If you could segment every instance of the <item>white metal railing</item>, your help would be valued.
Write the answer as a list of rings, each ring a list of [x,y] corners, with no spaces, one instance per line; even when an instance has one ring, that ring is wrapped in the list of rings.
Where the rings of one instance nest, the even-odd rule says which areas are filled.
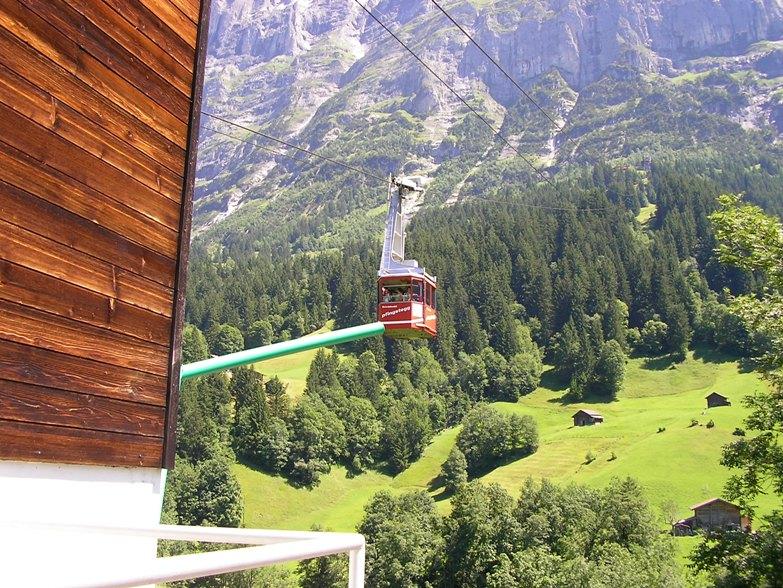
[[[352,533],[314,532],[164,525],[145,527],[124,527],[32,524],[28,522],[12,524],[22,526],[26,531],[59,532],[78,534],[121,535],[161,539],[247,545],[251,547],[238,547],[209,552],[154,558],[147,561],[134,561],[125,566],[120,562],[108,569],[104,566],[96,567],[86,566],[87,569],[64,571],[57,584],[62,588],[119,588],[153,584],[247,570],[270,565],[343,553],[349,554],[349,588],[364,588],[365,541],[363,535]]]

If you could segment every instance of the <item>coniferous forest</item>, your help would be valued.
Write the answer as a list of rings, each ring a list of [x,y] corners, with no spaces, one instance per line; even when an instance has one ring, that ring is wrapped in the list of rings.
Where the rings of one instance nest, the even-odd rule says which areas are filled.
[[[229,466],[235,459],[281,477],[297,488],[313,488],[335,463],[344,465],[354,476],[371,469],[396,474],[415,462],[434,435],[448,426],[463,425],[441,474],[453,500],[451,514],[443,517],[427,494],[378,494],[368,503],[359,529],[368,540],[368,586],[669,586],[683,583],[670,545],[660,537],[648,504],[633,479],[618,479],[602,491],[528,481],[517,495],[471,480],[503,460],[521,458],[538,450],[539,438],[535,419],[504,415],[486,403],[500,400],[513,402],[537,388],[546,364],[567,389],[565,401],[611,401],[622,387],[627,356],[666,357],[677,363],[695,343],[751,359],[762,356],[770,348],[770,334],[738,316],[730,306],[734,296],[760,294],[770,285],[766,272],[721,261],[712,221],[721,194],[736,193],[774,215],[782,213],[780,171],[768,161],[758,165],[740,160],[654,162],[644,167],[599,165],[550,187],[507,187],[489,201],[475,200],[420,210],[408,230],[410,254],[438,276],[439,336],[429,344],[374,338],[340,348],[338,354],[320,350],[311,365],[303,396],[292,401],[282,381],[247,368],[186,382],[180,393],[177,464],[166,492],[165,518],[184,524],[241,525],[243,499]],[[195,241],[190,272],[183,363],[297,337],[332,323],[336,329],[375,321],[375,280],[381,237],[353,240],[334,250],[309,252],[295,226],[261,236],[257,233],[227,234],[219,245]],[[302,586],[337,586],[346,576],[345,564],[338,557],[301,565],[297,573]],[[270,574],[242,580],[278,586]],[[636,216],[653,207],[649,221]]]

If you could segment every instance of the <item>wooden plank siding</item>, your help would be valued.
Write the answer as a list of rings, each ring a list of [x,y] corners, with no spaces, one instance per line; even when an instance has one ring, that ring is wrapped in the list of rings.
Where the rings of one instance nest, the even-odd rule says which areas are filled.
[[[184,297],[201,95],[210,0],[5,0],[0,1],[0,459],[120,466],[173,467]]]

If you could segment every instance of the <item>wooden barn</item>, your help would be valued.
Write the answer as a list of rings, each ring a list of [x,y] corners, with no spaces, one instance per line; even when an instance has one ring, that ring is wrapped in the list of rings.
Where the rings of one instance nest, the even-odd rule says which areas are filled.
[[[673,525],[672,531],[674,535],[689,535],[699,529],[706,531],[735,528],[750,531],[750,521],[748,517],[742,517],[739,506],[719,498],[713,498],[692,506],[693,516],[679,521]]]
[[[599,424],[603,423],[604,417],[598,412],[593,410],[581,409],[572,416],[573,420],[574,426],[585,426]]]
[[[706,398],[707,404],[707,408],[710,408],[722,406],[731,406],[731,403],[728,398],[724,396],[717,392],[713,391]]]
[[[208,25],[208,0],[8,0],[0,3],[0,458],[0,521],[119,525],[158,524],[166,472],[174,461],[181,330],[202,84]],[[155,557],[156,540],[100,536],[91,542],[37,533],[30,540],[36,565],[44,554],[72,565],[71,558]],[[0,547],[10,563],[24,565],[23,535],[0,532]],[[48,566],[33,565],[27,569],[42,571]]]

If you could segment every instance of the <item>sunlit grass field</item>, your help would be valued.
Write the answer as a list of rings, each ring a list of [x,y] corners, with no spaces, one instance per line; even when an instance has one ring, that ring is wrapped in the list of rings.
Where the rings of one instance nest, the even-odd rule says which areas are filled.
[[[636,217],[636,219],[639,223],[644,225],[649,222],[654,215],[657,210],[657,204],[649,204],[649,205],[642,207]]]
[[[317,353],[316,349],[302,352],[295,355],[276,358],[254,364],[254,369],[269,377],[277,376],[282,382],[288,386],[288,393],[293,398],[298,398],[304,391],[310,364]],[[333,330],[333,321],[329,320],[326,325],[311,334],[319,334]]]
[[[629,359],[624,389],[615,402],[566,404],[561,399],[565,391],[546,373],[541,387],[516,403],[494,403],[501,411],[532,415],[539,425],[540,447],[534,455],[501,466],[483,476],[483,481],[499,483],[515,496],[527,476],[603,488],[614,476],[631,476],[640,481],[663,529],[667,527],[663,504],[675,500],[679,517],[690,516],[690,505],[721,494],[730,472],[719,464],[721,447],[735,438],[732,433],[747,413],[740,400],[765,386],[756,373],[743,373],[735,360],[714,354],[695,353],[677,365],[664,360]],[[458,428],[451,428],[434,437],[421,459],[395,477],[372,471],[351,478],[344,467],[333,467],[331,473],[323,477],[320,485],[312,490],[292,488],[283,478],[271,476],[242,465],[234,466],[245,496],[245,525],[254,527],[306,529],[314,524],[340,531],[354,530],[362,516],[364,506],[374,493],[384,488],[397,493],[419,488],[431,492],[443,513],[449,510],[448,500],[436,483],[441,466],[455,442]],[[312,356],[303,355],[282,365],[281,378],[302,383],[293,393],[300,394]],[[571,416],[580,408],[593,408],[604,414],[605,424],[588,427],[573,427]],[[728,396],[733,406],[706,409],[705,395],[714,390]],[[766,496],[759,503],[759,515],[771,511],[775,501]],[[678,539],[682,561],[695,543]],[[592,452],[596,459],[587,465],[586,452]],[[705,427],[709,419],[715,422],[714,428]],[[691,427],[691,419],[695,419],[701,424]]]

